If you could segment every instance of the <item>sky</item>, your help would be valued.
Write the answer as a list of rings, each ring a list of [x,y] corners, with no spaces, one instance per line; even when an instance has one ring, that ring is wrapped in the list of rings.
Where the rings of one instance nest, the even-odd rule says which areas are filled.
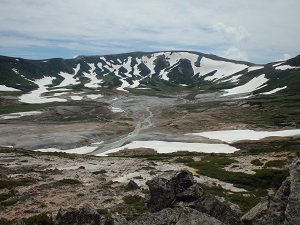
[[[0,0],[0,55],[19,57],[30,59],[71,58],[81,55],[101,55],[141,51],[191,50],[221,56],[226,58],[246,61],[261,64],[290,58],[300,54],[300,31],[299,14],[300,0],[253,0],[249,1],[237,0],[169,0],[165,1],[159,0],[32,0]]]

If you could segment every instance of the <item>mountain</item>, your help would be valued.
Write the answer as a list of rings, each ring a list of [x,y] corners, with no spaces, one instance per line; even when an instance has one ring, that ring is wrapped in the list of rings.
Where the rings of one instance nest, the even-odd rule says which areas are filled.
[[[248,62],[230,60],[213,55],[204,54],[199,52],[177,51],[168,51],[164,52],[137,52],[122,54],[99,56],[79,56],[73,59],[65,59],[57,58],[45,60],[32,60],[2,56],[0,56],[0,91],[6,91],[7,90],[28,92],[37,89],[44,89],[44,93],[50,90],[54,92],[62,90],[62,88],[74,90],[115,88],[120,91],[130,91],[135,92],[143,90],[159,91],[174,90],[190,88],[200,89],[204,91],[223,91],[223,96],[252,93],[256,94],[260,93],[271,94],[279,91],[283,91],[293,93],[298,91],[300,71],[300,55],[287,61],[276,62],[263,65],[258,65]]]

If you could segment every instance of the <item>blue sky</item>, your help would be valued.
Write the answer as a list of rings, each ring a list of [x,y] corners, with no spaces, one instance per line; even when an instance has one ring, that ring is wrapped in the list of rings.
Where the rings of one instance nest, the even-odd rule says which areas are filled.
[[[84,0],[0,0],[0,55],[14,56],[32,59],[44,59],[57,57],[64,58],[71,58],[78,55],[100,55],[140,51],[181,50],[190,50],[213,54],[233,59],[250,61],[256,63],[266,63],[295,56],[300,54],[299,40],[300,36],[299,10],[300,0],[254,0],[250,1],[232,0],[212,0],[208,1],[200,0],[170,0],[166,1],[156,0]]]

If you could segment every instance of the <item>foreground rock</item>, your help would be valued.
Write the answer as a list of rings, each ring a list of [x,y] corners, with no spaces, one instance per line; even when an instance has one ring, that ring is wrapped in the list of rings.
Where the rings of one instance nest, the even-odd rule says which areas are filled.
[[[54,224],[57,225],[100,225],[100,214],[92,207],[88,205],[87,205],[80,209],[81,210],[68,211],[64,213],[60,211],[58,213]]]
[[[247,213],[242,217],[242,221],[247,225],[266,225],[264,224],[273,225],[281,224],[284,225],[293,225],[300,224],[300,167],[300,160],[291,165],[290,170],[290,178],[287,178],[279,189],[274,196],[269,196],[262,199],[260,203],[253,208]]]
[[[206,224],[221,224],[236,225],[240,224],[240,219],[238,213],[230,208],[229,206],[219,201],[215,196],[204,194],[203,190],[199,187],[194,180],[192,174],[188,171],[184,170],[179,172],[174,172],[164,176],[157,177],[146,183],[149,187],[151,197],[147,204],[149,211],[154,213],[143,217],[141,224],[150,225],[154,224],[153,219],[161,218],[177,224],[177,223],[182,220],[182,214],[185,217],[194,218],[188,224],[198,224],[195,222],[205,218]],[[169,224],[167,223],[156,223],[159,224]],[[167,214],[163,216],[165,211]],[[172,216],[174,215],[179,215],[176,217]],[[175,209],[176,213],[173,213]]]
[[[129,225],[165,225],[169,224],[184,225],[196,225],[200,224],[211,225],[223,225],[224,223],[206,214],[190,208],[186,207],[178,207],[174,208],[167,208],[157,212],[153,213],[148,213],[143,215],[135,221]]]

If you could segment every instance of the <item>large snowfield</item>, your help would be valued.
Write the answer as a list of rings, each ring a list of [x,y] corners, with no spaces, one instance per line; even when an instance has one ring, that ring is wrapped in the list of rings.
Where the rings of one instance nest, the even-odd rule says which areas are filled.
[[[191,135],[206,137],[210,139],[215,139],[223,141],[229,143],[231,143],[244,140],[259,140],[268,137],[286,137],[300,135],[300,129],[296,129],[294,130],[270,131],[264,131],[244,130],[230,130],[212,131],[196,133],[192,133]]]

